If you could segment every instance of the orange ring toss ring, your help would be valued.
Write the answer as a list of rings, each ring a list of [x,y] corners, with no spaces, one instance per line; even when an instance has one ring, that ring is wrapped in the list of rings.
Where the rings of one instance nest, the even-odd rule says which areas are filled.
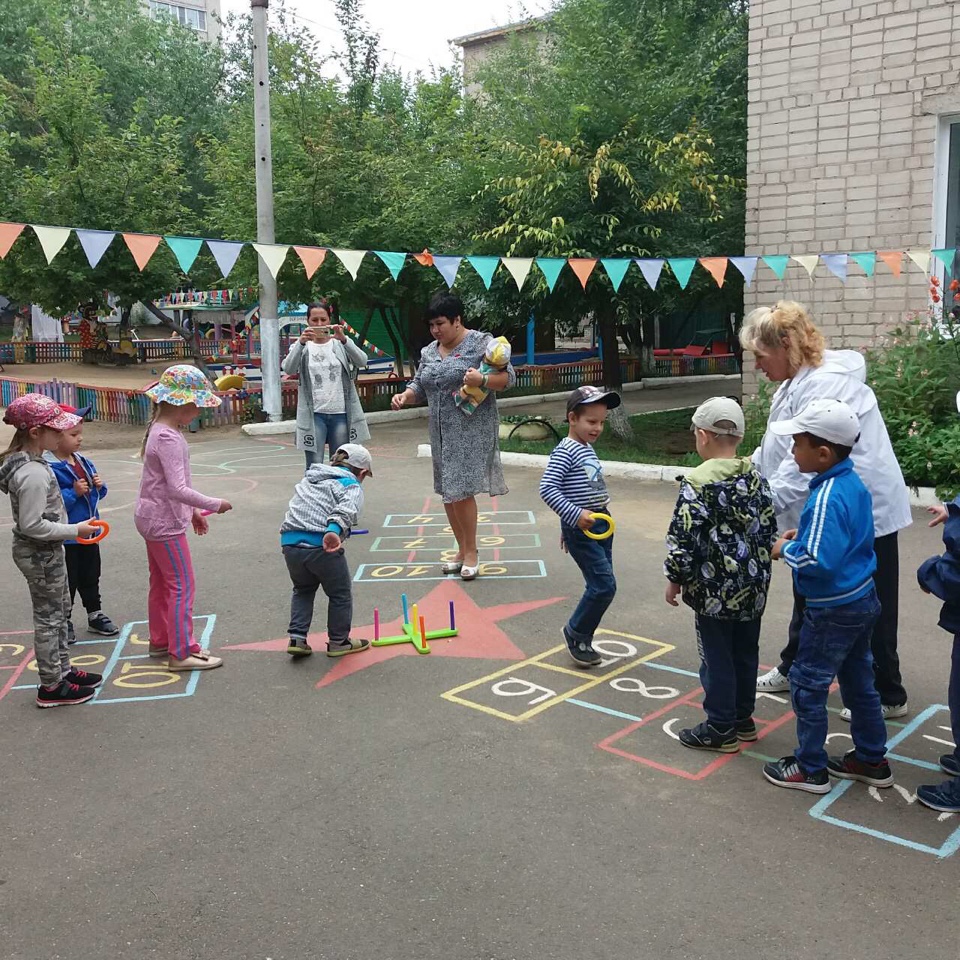
[[[591,530],[584,530],[583,533],[589,538],[595,540],[603,540],[611,536],[615,530],[615,523],[613,519],[609,514],[601,513],[592,513],[593,520],[603,520],[607,522],[607,529],[598,534],[591,532]]]
[[[89,521],[90,525],[101,528],[101,532],[97,536],[90,538],[78,538],[76,542],[85,545],[91,545],[99,542],[105,538],[110,533],[110,527],[107,522],[99,519]]]

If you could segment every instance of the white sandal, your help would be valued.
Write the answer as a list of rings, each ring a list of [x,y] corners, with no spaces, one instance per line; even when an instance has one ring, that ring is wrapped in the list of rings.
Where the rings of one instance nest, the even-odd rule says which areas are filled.
[[[441,564],[441,570],[444,575],[460,573],[463,566],[462,561],[455,561],[453,562],[445,562]]]
[[[468,581],[476,579],[479,573],[479,561],[477,566],[471,567],[463,565],[460,571],[460,576],[461,580]]]

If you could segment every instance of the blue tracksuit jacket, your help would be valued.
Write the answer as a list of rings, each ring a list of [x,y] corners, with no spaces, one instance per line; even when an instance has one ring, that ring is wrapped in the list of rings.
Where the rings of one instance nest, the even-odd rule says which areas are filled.
[[[90,488],[89,493],[81,497],[75,493],[74,484],[78,478],[68,461],[59,460],[52,454],[46,454],[45,458],[51,467],[60,487],[69,523],[78,523],[99,518],[98,505],[107,495],[107,487],[105,483],[98,489],[94,486],[93,476],[97,471],[93,462],[78,452],[75,456],[82,469]],[[76,543],[74,539],[65,543]]]

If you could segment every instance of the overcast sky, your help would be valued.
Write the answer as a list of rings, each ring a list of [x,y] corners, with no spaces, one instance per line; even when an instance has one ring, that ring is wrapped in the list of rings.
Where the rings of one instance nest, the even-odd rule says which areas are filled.
[[[450,39],[519,20],[542,12],[550,6],[549,0],[365,0],[364,7],[367,20],[380,34],[387,60],[406,72],[421,70],[428,72],[431,64],[450,64],[452,57],[447,43]],[[332,45],[339,43],[339,33],[332,3],[328,0],[287,0],[288,9],[298,15],[321,41],[328,40]],[[223,13],[250,11],[249,0],[221,0]]]

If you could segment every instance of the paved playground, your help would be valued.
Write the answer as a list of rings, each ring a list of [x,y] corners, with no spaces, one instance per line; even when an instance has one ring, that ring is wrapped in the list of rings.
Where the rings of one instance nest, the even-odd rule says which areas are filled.
[[[223,670],[172,676],[145,658],[146,556],[131,520],[139,466],[130,449],[92,451],[111,491],[103,513],[114,528],[104,550],[104,610],[124,628],[118,640],[85,639],[73,649],[79,663],[107,675],[97,699],[82,708],[42,712],[33,707],[29,597],[5,547],[0,554],[0,762],[5,833],[0,843],[0,955],[6,960],[64,957],[328,960],[563,960],[805,958],[898,958],[916,946],[931,954],[954,955],[960,819],[927,811],[912,799],[916,785],[940,779],[933,767],[950,738],[944,706],[950,639],[936,627],[937,605],[914,588],[913,569],[939,546],[920,515],[902,538],[901,650],[912,713],[889,727],[898,787],[877,793],[849,783],[822,798],[774,789],[759,774],[763,759],[787,754],[795,746],[789,701],[782,695],[759,700],[760,740],[736,756],[691,752],[676,742],[675,730],[698,717],[699,682],[691,612],[663,603],[663,537],[676,493],[671,485],[610,480],[617,521],[615,553],[620,592],[604,623],[604,666],[587,674],[571,667],[559,629],[581,589],[577,567],[558,550],[558,522],[537,497],[538,472],[506,468],[510,495],[481,505],[483,578],[471,584],[441,578],[437,560],[452,543],[426,460],[415,459],[425,422],[374,427],[375,478],[366,485],[365,535],[347,545],[355,580],[355,633],[371,637],[376,607],[385,633],[400,630],[401,592],[425,614],[428,630],[446,625],[453,600],[459,637],[434,641],[429,657],[399,645],[332,661],[321,654],[295,663],[284,654],[289,587],[276,535],[292,486],[302,473],[301,454],[276,439],[205,440],[192,448],[195,485],[234,502],[233,513],[211,518],[211,535],[192,540],[198,581],[197,629],[226,660]],[[789,580],[779,567],[762,643],[763,662],[774,664],[790,613]],[[835,701],[832,748],[841,753],[850,744]],[[9,528],[9,504],[2,500],[0,528]],[[314,629],[322,632],[326,607],[319,604]]]

